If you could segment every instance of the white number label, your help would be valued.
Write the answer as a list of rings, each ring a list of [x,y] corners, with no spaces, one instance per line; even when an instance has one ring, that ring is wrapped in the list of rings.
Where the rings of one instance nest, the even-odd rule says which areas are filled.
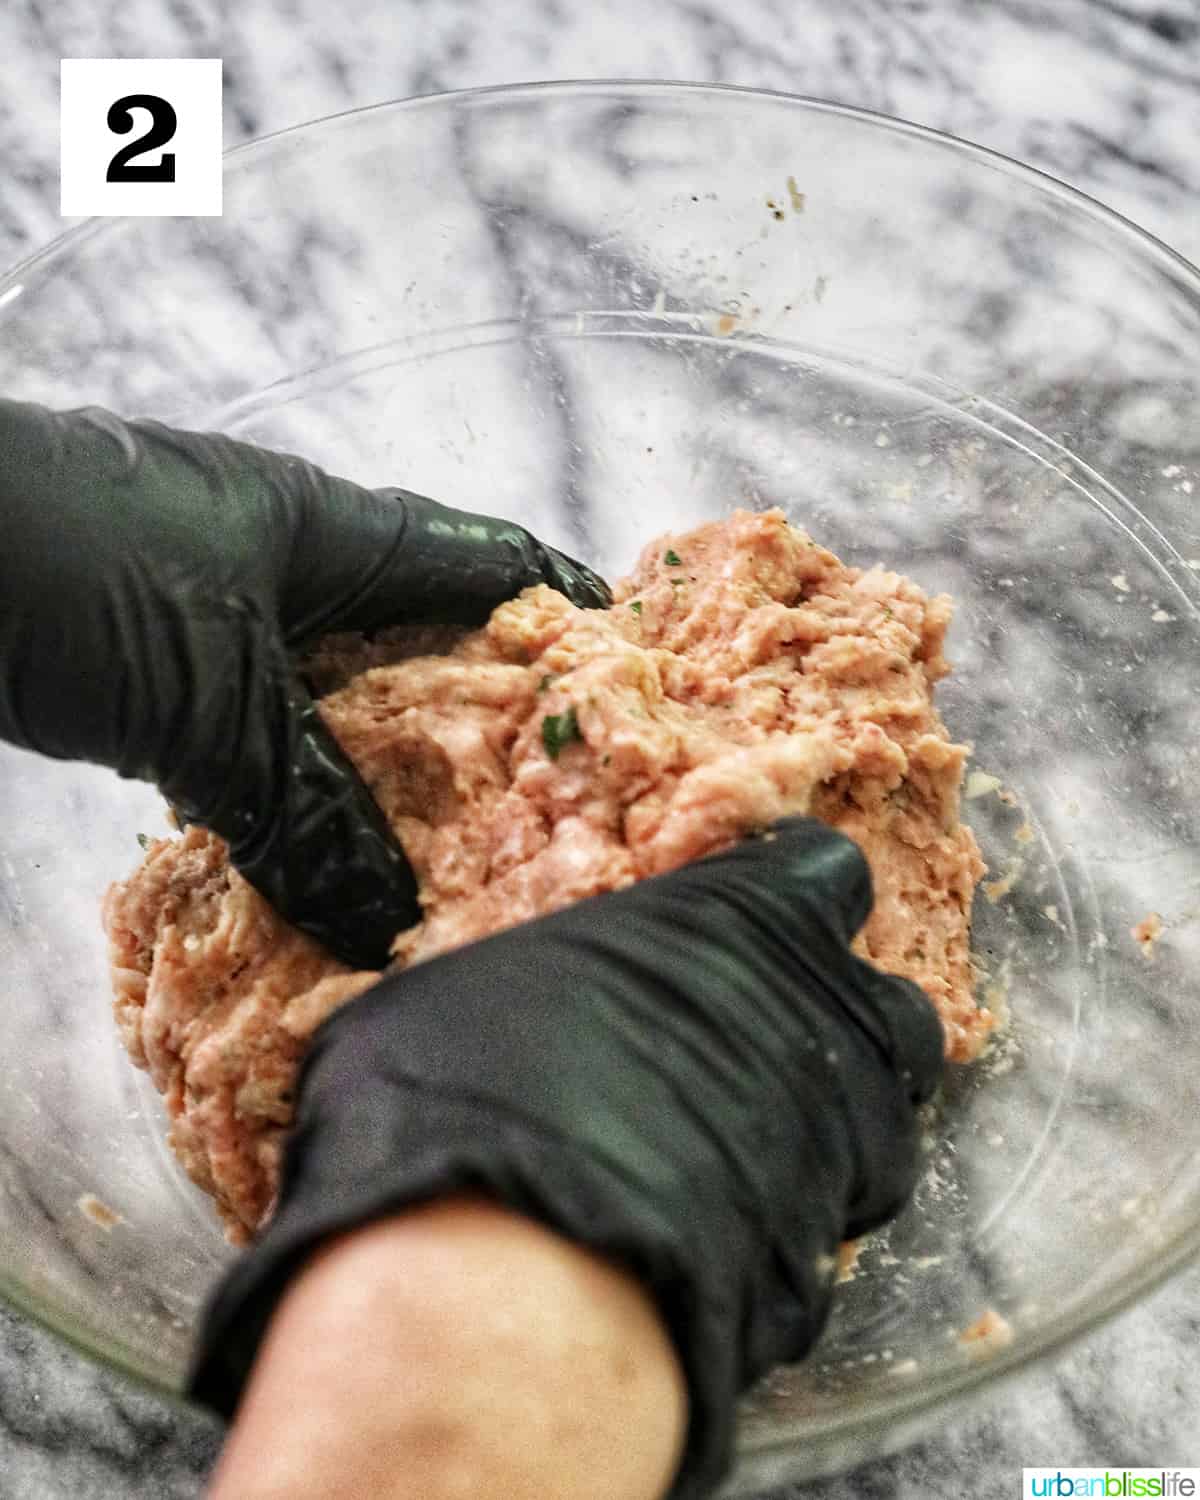
[[[215,216],[221,213],[222,168],[221,59],[64,59],[61,64],[61,211],[64,215]]]

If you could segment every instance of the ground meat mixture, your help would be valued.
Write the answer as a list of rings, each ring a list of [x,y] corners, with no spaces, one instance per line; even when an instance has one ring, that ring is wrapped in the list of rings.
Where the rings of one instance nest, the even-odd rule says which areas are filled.
[[[939,1010],[949,1059],[966,1062],[979,1052],[993,1018],[974,1002],[968,944],[971,901],[983,868],[972,833],[958,821],[965,747],[951,743],[930,699],[934,683],[949,670],[941,651],[952,603],[883,568],[850,569],[775,512],[744,513],[650,543],[608,610],[581,610],[544,585],[524,591],[471,634],[392,631],[371,642],[331,639],[307,664],[327,723],[378,799],[419,875],[424,921],[395,939],[395,963],[406,965],[596,893],[612,890],[716,850],[785,813],[812,813],[856,839],[873,868],[876,908],[855,946],[883,969],[916,980]],[[138,870],[110,890],[104,908],[120,1029],[133,1061],[150,1071],[171,1116],[171,1143],[192,1178],[214,1197],[231,1240],[245,1244],[271,1215],[296,1068],[315,1026],[377,977],[349,971],[284,921],[229,865],[221,839],[193,827],[178,837],[152,841]]]

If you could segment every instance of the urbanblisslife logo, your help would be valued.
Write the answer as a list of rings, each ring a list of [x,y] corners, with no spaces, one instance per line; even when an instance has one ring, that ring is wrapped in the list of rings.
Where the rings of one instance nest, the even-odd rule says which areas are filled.
[[[1136,1497],[1160,1497],[1165,1500],[1175,1497],[1200,1497],[1200,1469],[1100,1468],[1063,1469],[1059,1468],[1024,1468],[1023,1474],[1022,1500],[1080,1500],[1084,1497],[1103,1497],[1107,1500],[1132,1500]]]

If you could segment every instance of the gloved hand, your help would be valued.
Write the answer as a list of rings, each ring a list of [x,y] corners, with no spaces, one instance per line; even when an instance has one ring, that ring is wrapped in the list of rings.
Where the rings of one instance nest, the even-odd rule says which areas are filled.
[[[369,490],[332,476],[299,458],[147,421],[125,422],[98,407],[63,413],[0,399],[0,511],[6,539],[0,550],[0,737],[51,756],[94,761],[157,784],[179,813],[226,838],[236,867],[286,916],[354,967],[381,968],[394,933],[419,919],[413,873],[373,799],[326,729],[292,668],[291,654],[328,632],[421,621],[481,623],[496,605],[532,584],[546,582],[583,608],[611,601],[603,580],[511,523],[456,510],[399,489]]]
[[[870,872],[855,844],[811,819],[793,818],[727,852],[577,905],[389,976],[322,1024],[303,1067],[277,1213],[256,1245],[232,1267],[209,1306],[188,1385],[193,1397],[231,1415],[272,1314],[292,1275],[326,1238],[427,1200],[478,1191],[631,1268],[654,1296],[689,1384],[690,1418],[686,1452],[671,1495],[676,1500],[706,1495],[730,1463],[736,1396],[772,1365],[801,1358],[816,1339],[829,1310],[839,1243],[889,1219],[912,1191],[917,1165],[916,1105],[931,1096],[942,1069],[942,1027],[922,991],[855,958],[847,947],[872,906]]]

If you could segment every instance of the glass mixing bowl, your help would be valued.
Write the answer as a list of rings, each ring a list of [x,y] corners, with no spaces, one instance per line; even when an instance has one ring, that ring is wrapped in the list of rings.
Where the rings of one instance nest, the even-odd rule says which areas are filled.
[[[331,118],[238,149],[227,157],[224,217],[85,222],[0,282],[0,390],[57,405],[97,404],[292,449],[366,484],[400,483],[458,505],[508,515],[615,576],[647,537],[743,507],[776,506],[853,564],[885,563],[958,600],[941,708],[953,735],[975,745],[965,807],[992,870],[974,920],[982,992],[1011,1017],[981,1064],[952,1069],[928,1127],[925,1175],[905,1216],[866,1245],[813,1360],[770,1377],[745,1403],[731,1495],[838,1468],[906,1442],[966,1400],[1126,1305],[1187,1259],[1200,1238],[1199,814],[1196,711],[1200,664],[1200,276],[1157,242],[1059,183],[984,151],[904,124],[810,101],[709,86],[586,83],[507,88],[409,101]],[[113,1034],[98,908],[104,887],[137,860],[136,834],[165,828],[158,795],[107,773],[0,750],[0,1291],[89,1351],[168,1390],[178,1387],[200,1300],[233,1251],[163,1145],[163,1111]],[[1009,1325],[983,1340],[959,1336],[990,1308]],[[1131,930],[1152,912],[1163,919],[1158,941],[1136,942]],[[93,1198],[121,1216],[105,1227]]]

